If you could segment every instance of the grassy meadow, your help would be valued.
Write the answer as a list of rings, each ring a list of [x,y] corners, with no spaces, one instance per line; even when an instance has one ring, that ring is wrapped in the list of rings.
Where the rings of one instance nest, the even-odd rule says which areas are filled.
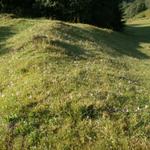
[[[130,20],[123,33],[118,33],[111,30],[99,28],[85,24],[74,24],[65,22],[42,19],[34,19],[14,18],[9,15],[1,15],[0,18],[0,150],[91,150],[150,150],[150,19],[141,19],[141,18]]]

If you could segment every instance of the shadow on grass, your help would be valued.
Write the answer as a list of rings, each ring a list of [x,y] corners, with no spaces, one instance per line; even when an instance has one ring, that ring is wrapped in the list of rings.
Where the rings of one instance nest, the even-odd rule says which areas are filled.
[[[92,28],[89,26],[85,27],[85,28],[74,25],[66,24],[68,23],[59,22],[55,29],[59,37],[65,41],[54,40],[51,44],[53,44],[59,48],[64,50],[64,53],[72,59],[86,59],[90,57],[101,57],[102,52],[110,55],[114,57],[120,56],[119,57],[126,55],[134,58],[143,59],[149,59],[148,55],[139,50],[140,48],[140,44],[143,43],[150,43],[150,27],[148,26],[143,27],[138,25],[133,25],[127,26],[125,31],[123,33],[119,33],[108,30],[104,30],[99,28],[94,27]],[[6,40],[15,34],[13,31],[11,26],[3,26],[5,27],[0,27],[0,55],[4,54],[10,51],[6,44]],[[85,48],[84,45],[85,42],[89,42],[94,45],[99,47],[95,47],[91,50],[88,50],[88,48]]]
[[[150,27],[143,27],[127,26],[124,32],[123,33],[119,33],[110,31],[103,30],[98,28],[93,28],[89,27],[85,28],[80,28],[74,25],[70,25],[65,23],[60,23],[60,24],[56,29],[61,37],[61,38],[71,42],[66,44],[62,42],[58,42],[58,40],[55,44],[59,47],[65,48],[66,52],[69,56],[71,55],[76,57],[78,55],[83,57],[80,58],[87,57],[97,55],[99,55],[101,51],[102,52],[109,54],[114,57],[126,55],[134,58],[143,59],[149,59],[150,57],[146,54],[139,50],[140,46],[140,43],[150,43],[150,36],[149,38],[150,32]],[[87,41],[92,42],[101,47],[102,48],[97,48],[93,51],[89,52],[87,56],[87,51],[84,50],[86,49],[79,47],[81,46],[73,45],[70,43],[76,42],[76,43],[80,42],[84,42]]]
[[[90,55],[86,49],[80,47],[80,46],[66,42],[57,40],[53,40],[55,41],[51,41],[51,44],[58,46],[56,47],[62,49],[64,54],[71,58],[75,60],[83,59],[83,60],[88,58],[89,56],[90,58]]]
[[[8,52],[9,52],[9,47],[8,49],[6,43],[7,39],[8,39],[15,34],[13,31],[11,26],[1,26],[0,29],[0,55],[2,55]]]

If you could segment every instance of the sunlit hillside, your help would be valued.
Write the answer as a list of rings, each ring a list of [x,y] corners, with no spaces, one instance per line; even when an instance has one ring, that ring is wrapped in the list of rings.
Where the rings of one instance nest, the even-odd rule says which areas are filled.
[[[8,15],[1,15],[0,20],[0,117],[0,150],[15,150],[25,149],[38,150],[118,150],[150,150],[150,52],[150,20],[146,19],[134,20],[127,25],[124,32],[120,33],[84,24],[74,24],[58,21],[54,21],[43,19],[34,19],[12,18]]]

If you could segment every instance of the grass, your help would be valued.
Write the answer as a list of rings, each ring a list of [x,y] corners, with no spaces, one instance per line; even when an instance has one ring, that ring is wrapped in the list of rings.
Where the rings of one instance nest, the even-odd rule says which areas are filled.
[[[150,19],[150,9],[147,9],[147,10],[141,13],[139,13],[136,17],[135,15],[135,19],[141,18],[142,19]]]
[[[0,20],[0,117],[0,149],[13,150],[26,149],[47,150],[51,149],[62,150],[111,150],[150,150],[150,104],[150,69],[150,22],[146,20],[135,20],[130,22],[123,33],[119,33],[84,24],[74,24],[57,21],[52,21],[44,19],[22,19],[24,18],[13,19],[7,15],[1,15]]]
[[[142,11],[142,12],[137,14],[137,15],[132,18],[128,20],[128,22],[132,22],[137,23],[135,22],[139,23],[137,22],[143,22],[144,25],[145,22],[149,23],[150,21],[149,22],[150,18],[150,9],[146,9],[148,10]]]

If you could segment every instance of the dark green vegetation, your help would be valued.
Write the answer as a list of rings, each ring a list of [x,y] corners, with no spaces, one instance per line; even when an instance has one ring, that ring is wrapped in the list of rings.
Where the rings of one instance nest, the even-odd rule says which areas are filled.
[[[9,16],[0,16],[0,114],[0,150],[17,150],[23,149],[40,150],[129,150],[150,150],[150,144],[150,68],[150,20],[136,20],[128,25],[123,33],[118,33],[111,30],[97,28],[89,25],[67,23],[59,21],[52,21],[44,19],[39,19],[35,20],[29,19],[13,19]]]
[[[143,21],[147,19],[149,20],[150,16],[150,9],[149,9],[145,11],[143,11],[137,15],[132,18],[128,19],[131,20],[136,20],[142,19],[144,20]],[[143,19],[143,18],[144,18],[145,19]]]
[[[127,19],[131,18],[135,16],[139,13],[148,9],[150,9],[150,0],[124,0],[123,3],[123,8],[125,12],[125,18]]]
[[[55,19],[66,21],[82,23],[86,23],[94,25],[101,27],[112,28],[110,29],[118,30],[120,31],[123,27],[122,16],[122,12],[119,7],[121,0],[69,0],[24,0],[22,3],[22,0],[1,0],[0,7],[2,12],[13,13],[17,14],[17,16],[39,17],[49,17]]]

